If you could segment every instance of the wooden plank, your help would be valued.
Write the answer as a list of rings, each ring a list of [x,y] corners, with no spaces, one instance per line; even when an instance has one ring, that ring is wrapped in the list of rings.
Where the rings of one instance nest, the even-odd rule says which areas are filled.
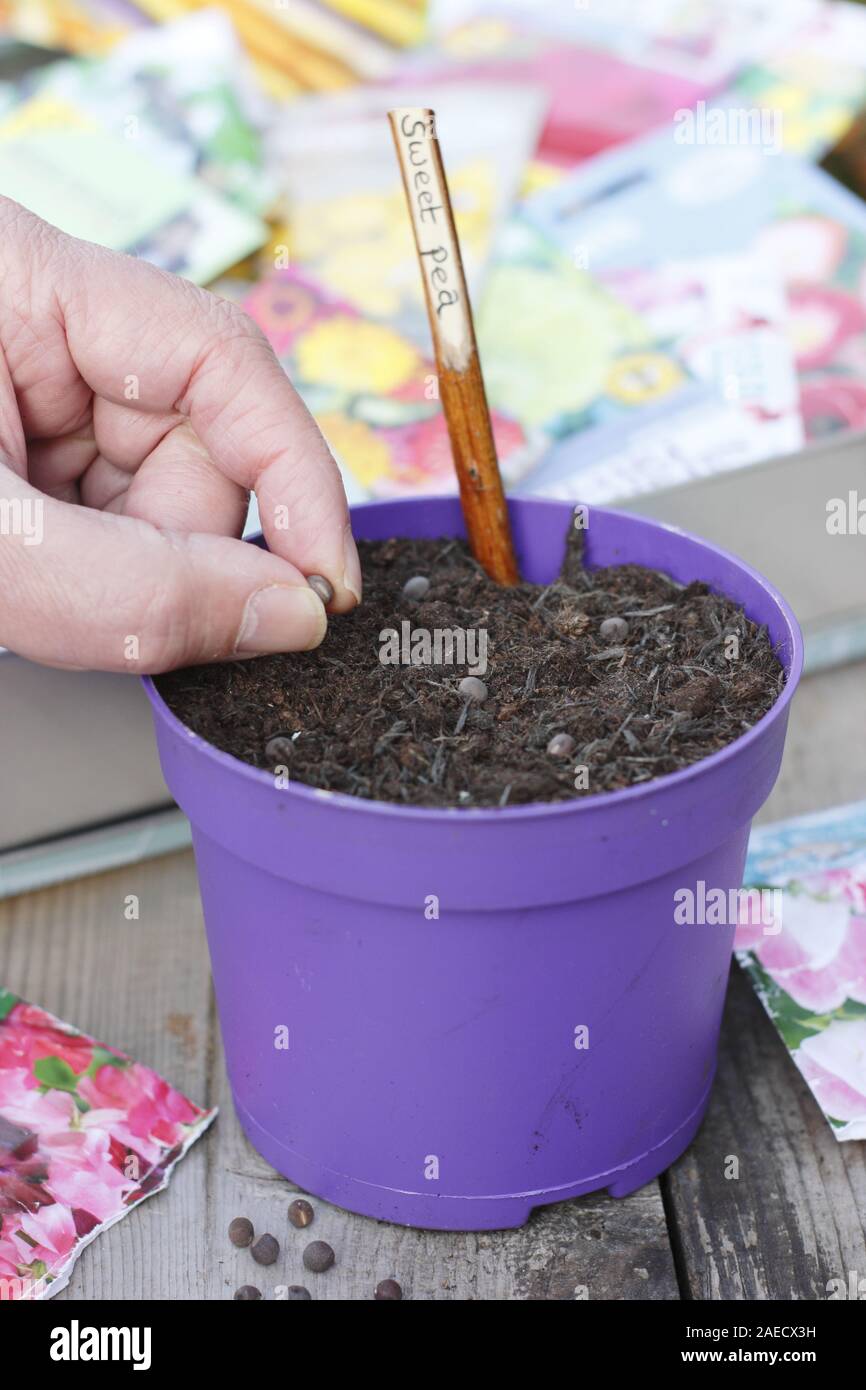
[[[745,977],[735,966],[722,1032],[719,1071],[708,1116],[694,1144],[663,1180],[672,1235],[687,1296],[698,1299],[825,1299],[829,1279],[866,1274],[866,1145],[837,1142]],[[776,819],[862,797],[866,788],[866,747],[862,735],[866,666],[862,663],[809,678],[795,698],[782,776],[760,820]],[[739,1178],[725,1178],[731,1156],[739,1161]]]
[[[111,873],[8,900],[0,905],[0,982],[80,1028],[150,1064],[198,1103],[208,1103],[211,989],[205,942],[192,856],[186,853],[127,867]],[[214,1139],[213,1127],[179,1164],[167,1190],[152,1197],[86,1248],[74,1269],[69,1287],[56,1298],[186,1299],[200,1296],[200,1272],[207,1260],[206,1171]],[[127,895],[139,896],[139,921],[125,919]]]
[[[260,1158],[244,1137],[232,1109],[221,1055],[214,1058],[213,1085],[221,1106],[218,1162],[210,1167],[208,1201],[215,1255],[208,1263],[205,1298],[230,1298],[238,1286],[251,1282],[269,1299],[290,1284],[305,1285],[316,1300],[370,1300],[379,1280],[396,1277],[408,1300],[480,1300],[669,1299],[679,1297],[658,1183],[652,1183],[626,1199],[592,1196],[536,1211],[526,1227],[506,1232],[456,1233],[412,1230],[360,1217],[310,1197],[317,1215],[309,1229],[295,1230],[287,1220],[287,1208],[297,1190]],[[269,1268],[257,1266],[247,1250],[234,1250],[225,1236],[230,1220],[239,1215],[249,1216],[258,1234],[268,1230],[282,1245],[278,1261]],[[326,1240],[338,1257],[331,1270],[318,1276],[303,1269],[302,1252],[311,1239]]]
[[[850,1270],[866,1275],[866,1154],[861,1143],[838,1143],[766,1016],[746,976],[735,965],[728,998],[719,1068],[708,1115],[695,1143],[663,1179],[674,1241],[689,1297],[696,1299],[824,1299],[830,1279],[842,1278],[847,1286]],[[725,1177],[733,1157],[738,1162],[738,1177]]]

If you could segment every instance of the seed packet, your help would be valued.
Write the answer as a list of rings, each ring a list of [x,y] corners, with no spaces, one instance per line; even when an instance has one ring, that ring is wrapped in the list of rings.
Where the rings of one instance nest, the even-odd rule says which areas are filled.
[[[344,473],[350,502],[365,498],[454,492],[457,485],[447,431],[438,396],[436,369],[433,361],[390,325],[364,318],[355,308],[297,270],[275,271],[252,287],[242,306],[263,330],[326,437]],[[493,410],[493,428],[505,480],[513,483],[533,465],[539,449],[538,441],[504,410]]]
[[[216,1109],[203,1110],[178,1092],[152,1069],[101,1043],[10,992],[0,989],[0,1299],[45,1299],[65,1287],[79,1253],[103,1231],[128,1214],[138,1202],[167,1186],[175,1165],[215,1119]]]
[[[746,67],[738,74],[725,94],[725,100],[733,105],[779,111],[781,117],[784,149],[817,162],[843,136],[866,101],[866,8],[841,0],[837,3],[825,3],[761,58],[751,57]]]
[[[738,960],[748,974],[761,1001],[839,1141],[866,1138],[866,800],[755,829],[751,836],[745,874],[746,887],[777,888],[778,910],[769,922],[742,922],[737,931],[735,946]]]
[[[493,8],[441,35],[436,47],[424,47],[403,70],[404,81],[410,70],[431,80],[456,82],[470,80],[530,82],[543,87],[550,105],[538,148],[541,156],[567,165],[640,135],[671,119],[675,111],[711,94],[713,88],[695,81],[624,61],[620,56],[583,45],[572,23],[562,35],[549,32],[534,14],[517,23]],[[551,6],[551,10],[566,13],[566,7]]]
[[[478,339],[488,396],[493,404],[512,413],[528,430],[542,430],[551,442],[634,413],[645,403],[676,397],[686,386],[690,375],[664,347],[655,348],[650,326],[621,297],[614,294],[518,215],[510,219],[500,236],[476,312]]]
[[[246,57],[227,16],[212,8],[172,23],[150,27],[131,34],[100,59],[60,62],[38,73],[32,88],[41,95],[66,102],[95,119],[103,129],[123,137],[128,144],[165,170],[180,177],[197,176],[214,191],[255,215],[264,212],[275,194],[264,167],[264,155],[258,127],[273,115],[254,84]]]
[[[70,234],[131,253],[196,282],[205,284],[262,244],[267,234],[264,222],[210,189],[202,180],[166,170],[123,135],[104,127],[89,113],[67,100],[40,93],[7,111],[0,121],[0,185],[5,193]]]
[[[495,236],[514,200],[526,164],[536,146],[544,110],[544,96],[536,87],[523,84],[461,83],[452,86],[423,82],[299,100],[286,110],[272,134],[269,153],[275,167],[284,171],[292,264],[361,313],[389,325],[427,352],[430,338],[422,284],[399,169],[387,125],[386,110],[397,105],[425,105],[436,109],[438,133],[443,150],[470,295],[477,302]]]
[[[720,106],[653,137],[602,155],[553,188],[526,202],[525,214],[568,255],[580,251],[594,276],[604,280],[613,275],[690,262],[695,257],[756,255],[780,274],[787,299],[787,336],[795,359],[806,440],[866,424],[866,207],[824,171],[782,151],[779,130],[751,129],[752,143]]]
[[[632,403],[627,428],[600,427],[579,431],[563,441],[532,478],[531,489],[541,495],[576,496],[600,504],[679,484],[799,449],[804,444],[798,382],[787,333],[787,297],[777,268],[758,257],[720,257],[699,258],[642,270],[610,272],[601,282],[636,313],[649,331],[650,341],[643,351],[619,362],[619,392]],[[666,397],[656,386],[664,360],[688,375],[689,387]],[[607,391],[615,391],[617,378],[608,378]]]
[[[535,0],[495,0],[495,5],[474,0],[472,9],[487,8],[527,23],[558,38],[568,38],[657,71],[716,86],[725,83],[746,63],[759,61],[821,14],[824,0],[712,0],[605,0],[602,5],[589,0],[573,0],[571,6],[540,4]],[[447,15],[450,0],[438,0]],[[456,0],[456,6],[463,10],[466,0]]]
[[[724,94],[725,103],[745,109],[761,109],[780,112],[782,143],[787,152],[817,161],[848,131],[858,111],[866,102],[866,69],[844,64],[829,64],[807,51],[784,60],[747,68]]]

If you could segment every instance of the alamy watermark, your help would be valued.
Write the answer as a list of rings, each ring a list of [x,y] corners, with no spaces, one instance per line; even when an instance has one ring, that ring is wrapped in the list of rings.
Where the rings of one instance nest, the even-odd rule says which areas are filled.
[[[847,1277],[841,1276],[836,1276],[828,1280],[825,1286],[828,1301],[839,1301],[843,1300],[862,1301],[866,1300],[866,1277],[860,1277],[857,1270],[848,1270]]]
[[[782,890],[778,888],[711,888],[702,880],[698,880],[694,888],[679,888],[674,893],[674,923],[681,925],[760,925],[765,935],[778,935],[782,928]]]
[[[409,620],[402,620],[399,633],[395,628],[382,629],[379,634],[379,659],[382,664],[429,666],[451,665],[467,667],[469,675],[483,676],[487,670],[488,634],[485,628],[465,628],[429,629],[413,626]]]
[[[699,100],[694,108],[680,108],[674,114],[674,140],[676,144],[715,147],[757,147],[771,154],[780,153],[783,147],[783,113],[779,108],[759,107],[751,108],[715,105]]]
[[[74,1318],[69,1326],[57,1326],[51,1331],[50,1359],[54,1361],[114,1361],[131,1362],[134,1371],[150,1369],[151,1363],[151,1328],[136,1326],[105,1327],[83,1326]]]
[[[829,535],[866,535],[866,497],[861,498],[856,490],[849,490],[847,498],[830,498],[826,504],[826,530]]]
[[[25,545],[40,545],[44,537],[44,499],[29,496],[21,498],[0,498],[0,536],[21,536]]]

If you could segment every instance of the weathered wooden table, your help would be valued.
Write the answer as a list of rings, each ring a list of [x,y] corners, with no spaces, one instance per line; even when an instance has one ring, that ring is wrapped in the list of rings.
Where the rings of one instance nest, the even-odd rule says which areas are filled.
[[[866,1276],[866,1143],[837,1144],[749,986],[735,966],[723,1030],[720,1066],[708,1117],[688,1153],[661,1178],[623,1201],[594,1195],[538,1211],[523,1230],[473,1235],[410,1231],[354,1216],[315,1199],[316,1220],[311,1232],[295,1232],[285,1217],[293,1188],[260,1159],[244,1139],[234,1116],[226,1082],[192,856],[184,852],[0,904],[0,983],[157,1068],[196,1101],[222,1107],[216,1123],[179,1166],[168,1190],[150,1199],[85,1250],[61,1299],[228,1299],[239,1284],[254,1282],[269,1296],[278,1285],[305,1283],[317,1299],[369,1299],[379,1279],[396,1276],[410,1299],[823,1299],[829,1279]],[[783,774],[761,820],[773,819],[866,796],[866,663],[807,678],[795,701]],[[228,1222],[241,1213],[279,1237],[283,1249],[276,1265],[264,1270],[226,1240]],[[334,1269],[318,1277],[302,1270],[301,1249],[314,1236],[330,1241],[338,1255]],[[123,901],[132,892],[140,898],[140,921],[126,921]],[[726,1159],[739,1157],[739,1179],[725,1178]]]

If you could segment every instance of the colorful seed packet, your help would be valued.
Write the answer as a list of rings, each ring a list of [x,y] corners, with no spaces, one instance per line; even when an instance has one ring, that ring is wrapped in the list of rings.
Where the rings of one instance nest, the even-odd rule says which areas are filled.
[[[628,427],[611,428],[612,413],[593,430],[579,429],[546,458],[527,486],[538,495],[575,497],[600,504],[683,483],[799,449],[804,444],[798,381],[787,333],[787,299],[781,278],[773,265],[761,258],[720,256],[631,271],[613,271],[601,281],[636,313],[650,333],[646,349],[618,362],[618,374],[608,378],[605,389],[629,400]],[[671,394],[660,389],[665,377],[678,370],[689,379],[687,387]]]
[[[751,130],[755,142],[743,141],[740,126],[728,126],[726,117],[714,129],[720,140],[709,140],[710,127],[687,123],[601,156],[552,189],[526,202],[525,214],[568,255],[580,251],[594,276],[606,282],[611,276],[692,261],[698,249],[701,257],[756,255],[781,274],[787,301],[787,336],[796,362],[805,437],[810,440],[866,423],[866,207],[821,169],[783,152],[770,131]]]
[[[434,19],[441,24],[450,16],[487,9],[526,23],[559,39],[564,38],[616,55],[629,62],[703,84],[722,86],[746,63],[760,61],[766,53],[774,51],[822,12],[823,0],[695,0],[604,0],[603,5],[590,0],[574,0],[570,5],[540,4],[535,0],[470,0],[434,0]]]
[[[760,109],[779,112],[783,147],[789,152],[816,162],[844,135],[866,100],[866,70],[848,65],[830,65],[806,51],[788,59],[746,69],[719,100],[727,104],[744,109]]]
[[[44,1299],[62,1290],[81,1251],[103,1231],[127,1215],[137,1203],[167,1186],[175,1165],[215,1119],[216,1109],[203,1110],[178,1092],[150,1068],[101,1043],[10,992],[0,989],[0,1299]]]
[[[453,82],[469,80],[532,82],[545,89],[550,104],[537,151],[541,156],[567,165],[640,135],[671,119],[675,111],[711,94],[713,88],[695,81],[626,62],[619,56],[582,45],[571,35],[554,35],[539,28],[537,16],[518,23],[492,9],[442,34],[436,47],[422,49],[413,62],[411,71],[433,80]]]
[[[40,71],[31,85],[39,95],[60,100],[93,117],[103,129],[121,138],[172,175],[199,178],[214,191],[254,215],[261,214],[274,198],[274,189],[264,166],[264,152],[259,127],[274,115],[252,80],[248,60],[226,15],[212,8],[169,24],[153,26],[132,33],[100,59],[60,62]]]
[[[70,234],[136,255],[198,283],[206,283],[264,243],[267,233],[264,222],[210,189],[202,180],[168,171],[138,148],[135,141],[102,126],[91,114],[66,100],[39,94],[7,111],[0,121],[0,186],[6,194]]]
[[[779,111],[785,151],[817,161],[843,136],[866,101],[866,8],[840,0],[836,3],[820,5],[810,17],[761,59],[751,58],[729,87],[723,99],[733,105]]]
[[[288,108],[273,131],[268,147],[273,166],[283,171],[292,265],[366,316],[389,325],[427,352],[430,336],[421,278],[397,162],[388,129],[386,111],[393,106],[427,105],[437,111],[437,131],[443,150],[470,294],[477,303],[495,237],[516,196],[525,166],[536,146],[544,111],[544,96],[535,86],[467,82],[451,86],[421,82],[304,99]]]
[[[745,922],[738,927],[735,946],[738,960],[748,974],[763,1005],[839,1141],[866,1138],[866,800],[753,830],[744,881],[749,888],[776,888],[777,910],[761,923]]]
[[[344,474],[350,499],[453,492],[457,485],[447,431],[439,402],[435,364],[412,343],[386,322],[375,322],[298,270],[275,271],[252,287],[242,306],[261,327],[325,435]],[[504,410],[492,410],[496,442],[506,483],[513,483],[534,465],[541,443]]]
[[[550,441],[586,431],[629,414],[648,402],[677,396],[686,386],[690,375],[664,347],[655,352],[651,331],[639,314],[519,216],[513,217],[500,235],[476,312],[478,340],[489,399],[496,406],[513,414],[527,430],[541,430]]]

